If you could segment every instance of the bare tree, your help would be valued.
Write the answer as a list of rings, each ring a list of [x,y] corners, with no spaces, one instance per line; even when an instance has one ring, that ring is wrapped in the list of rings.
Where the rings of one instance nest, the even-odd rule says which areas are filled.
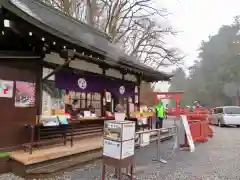
[[[181,63],[182,58],[179,54],[178,50],[173,48],[167,48],[166,44],[164,41],[164,37],[168,35],[175,35],[176,33],[169,27],[164,27],[159,21],[159,19],[164,19],[169,15],[165,8],[156,8],[157,4],[152,0],[42,0],[67,14],[91,25],[106,33],[110,37],[112,42],[121,46],[122,46],[126,53],[137,58],[139,60],[148,65],[157,69],[162,66],[167,66]]]

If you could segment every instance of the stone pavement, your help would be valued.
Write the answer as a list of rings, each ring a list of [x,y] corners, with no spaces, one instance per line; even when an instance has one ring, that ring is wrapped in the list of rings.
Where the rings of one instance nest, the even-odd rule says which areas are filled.
[[[154,143],[147,147],[136,150],[136,165],[137,169],[136,176],[136,180],[187,180],[240,180],[240,143],[239,128],[227,127],[223,128],[215,127],[216,135],[206,143],[196,144],[196,151],[192,153],[184,151],[176,151],[172,154],[173,141],[166,141],[161,146],[161,156],[165,158],[168,162],[167,164],[163,164],[151,161],[156,154],[156,145]],[[59,175],[53,178],[42,178],[40,179],[57,180],[100,180],[101,172],[101,162],[100,160],[84,166],[75,167],[74,169],[66,171]],[[10,174],[0,176],[0,180],[20,179]],[[112,173],[114,169],[108,168],[108,174]],[[105,180],[112,180],[113,178],[109,177]]]
[[[240,155],[240,143],[239,128],[221,128],[215,127],[216,135],[206,143],[200,144],[196,144],[196,151],[192,153],[184,151],[176,151],[172,154],[173,141],[168,141],[162,144],[161,156],[168,160],[168,164],[162,164],[152,161],[152,158],[156,153],[155,143],[145,148],[139,149],[136,151],[137,169],[136,180],[142,180],[146,179],[151,180],[218,180],[236,180],[240,179],[240,163],[239,159]],[[101,162],[99,161],[81,168],[77,168],[70,172],[65,172],[65,175],[68,175],[71,180],[90,180],[94,179],[99,180],[101,173]],[[111,177],[107,180],[113,179]]]

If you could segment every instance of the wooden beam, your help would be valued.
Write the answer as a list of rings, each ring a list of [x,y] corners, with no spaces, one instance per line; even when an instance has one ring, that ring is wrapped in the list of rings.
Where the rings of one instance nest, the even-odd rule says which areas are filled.
[[[41,116],[42,112],[42,103],[43,93],[43,89],[42,84],[43,82],[41,81],[43,73],[43,59],[40,59],[38,65],[37,64],[36,81],[36,101],[37,115],[36,120],[38,121],[35,123],[39,123],[40,121]]]
[[[51,76],[55,74],[61,70],[65,67],[69,65],[69,64],[72,60],[73,59],[68,59],[66,62],[55,69],[50,73],[43,78],[42,81],[44,81],[51,77]]]
[[[101,116],[103,117],[106,113],[106,107],[104,105],[104,98],[105,98],[104,95],[106,93],[102,92],[101,95]],[[106,72],[105,69],[102,69],[102,72],[103,76],[106,76]],[[106,104],[106,100],[105,100],[105,104]]]
[[[28,52],[22,51],[0,51],[0,59],[37,59],[43,57],[39,54],[34,53],[36,52],[32,52],[26,51]]]

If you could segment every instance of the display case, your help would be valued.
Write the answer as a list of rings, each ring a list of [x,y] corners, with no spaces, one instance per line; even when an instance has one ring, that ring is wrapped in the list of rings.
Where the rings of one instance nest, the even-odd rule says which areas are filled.
[[[118,121],[112,120],[114,121],[109,121],[105,122],[104,127],[104,138],[111,140],[118,141],[124,141],[132,139],[134,139],[135,135],[135,122],[131,121]]]
[[[112,120],[114,121],[109,121],[105,122],[104,129],[104,134],[103,151],[103,155],[112,158],[121,160],[134,155],[135,143],[135,122],[129,121],[118,121]]]

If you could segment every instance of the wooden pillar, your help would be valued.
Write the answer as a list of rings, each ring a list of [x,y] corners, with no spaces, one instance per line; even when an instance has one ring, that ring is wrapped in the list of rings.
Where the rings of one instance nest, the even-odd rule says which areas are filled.
[[[140,111],[140,94],[141,96],[140,91],[141,83],[142,79],[141,76],[138,76],[137,79],[138,93],[138,101],[137,108],[138,106],[138,111]]]
[[[101,115],[102,117],[105,116],[106,113],[104,105],[104,97],[105,99],[104,93],[106,92],[102,92],[101,95]],[[102,67],[102,72],[103,76],[106,76],[106,70],[103,68]]]
[[[176,114],[178,118],[180,115],[180,99],[179,95],[177,95],[175,96],[176,106]]]
[[[4,9],[0,8],[0,34],[2,30],[4,30],[3,26],[4,28],[4,15],[3,10]]]
[[[128,118],[130,117],[129,106],[129,97],[127,96],[128,97],[124,97],[123,101],[124,99],[124,103],[126,103],[127,110],[126,108],[127,111],[127,114],[126,114]],[[125,79],[125,75],[128,73],[124,71],[122,73],[122,79],[124,82]],[[126,98],[127,98],[127,99],[126,100]]]
[[[36,123],[39,123],[42,112],[42,100],[43,92],[42,85],[43,81],[42,83],[43,69],[43,58],[39,59],[36,63],[37,63],[36,68],[36,84],[35,101],[37,110],[36,119]]]

